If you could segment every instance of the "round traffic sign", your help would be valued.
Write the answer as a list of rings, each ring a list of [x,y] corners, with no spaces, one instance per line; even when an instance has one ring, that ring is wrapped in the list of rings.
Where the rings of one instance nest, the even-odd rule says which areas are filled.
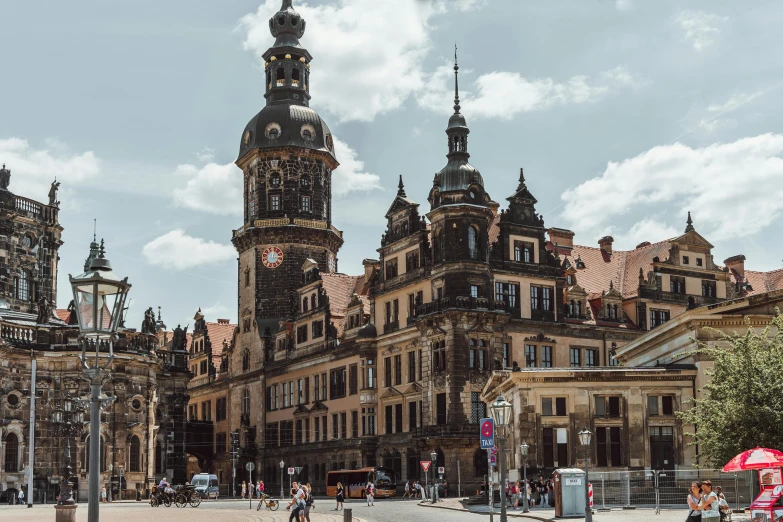
[[[485,437],[489,437],[493,435],[493,425],[491,421],[486,420],[482,423],[481,427],[481,431],[483,436]]]
[[[251,471],[253,471],[255,468],[255,464],[252,462],[247,462],[245,466],[246,470]]]

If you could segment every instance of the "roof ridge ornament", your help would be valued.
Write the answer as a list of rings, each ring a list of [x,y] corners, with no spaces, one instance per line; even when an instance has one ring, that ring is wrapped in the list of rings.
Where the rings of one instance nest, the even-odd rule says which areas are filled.
[[[454,63],[455,81],[455,92],[454,107],[455,114],[459,114],[461,108],[459,98],[458,75],[459,68],[458,64],[457,53],[457,45],[455,42],[455,59]]]
[[[404,197],[406,197],[406,195],[402,178],[402,177],[401,173],[399,176],[399,180],[397,196]]]
[[[692,220],[690,211],[688,211],[688,215],[686,223],[685,233],[695,231]]]

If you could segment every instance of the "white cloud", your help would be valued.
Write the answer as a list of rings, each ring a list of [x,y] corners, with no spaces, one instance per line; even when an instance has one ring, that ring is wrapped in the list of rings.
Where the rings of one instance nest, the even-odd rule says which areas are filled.
[[[634,6],[632,0],[616,0],[615,2],[615,6],[616,10],[623,12],[629,11],[633,9]]]
[[[196,155],[199,162],[204,163],[209,163],[214,161],[214,149],[207,147],[205,147]]]
[[[457,10],[462,11],[468,11],[480,9],[486,6],[489,0],[452,0],[453,4],[452,4]]]
[[[4,163],[11,172],[10,190],[15,193],[44,202],[48,202],[47,196],[49,188],[55,178],[65,186],[72,186],[89,180],[99,175],[101,160],[91,151],[80,153],[74,153],[63,143],[55,139],[45,139],[45,148],[34,148],[27,140],[15,137],[0,140],[0,163]]]
[[[171,270],[184,270],[198,266],[225,262],[235,258],[237,254],[232,246],[205,240],[188,235],[181,229],[175,229],[156,238],[142,247],[142,253],[149,263]]]
[[[767,93],[769,90],[762,90],[749,94],[738,94],[731,96],[724,104],[712,104],[707,107],[707,112],[714,112],[723,113],[735,110],[761,96]]]
[[[219,319],[228,319],[235,323],[236,309],[225,305],[222,302],[218,301],[211,306],[202,308],[202,312],[206,320],[211,322],[215,322]],[[222,340],[218,341],[222,343]]]
[[[358,159],[357,152],[341,140],[335,137],[334,140],[335,150],[335,154],[340,162],[340,166],[332,173],[332,191],[335,196],[343,196],[351,192],[358,191],[369,191],[381,188],[379,175],[364,172],[364,162]]]
[[[460,91],[460,102],[464,113],[473,118],[493,118],[512,119],[517,113],[545,109],[558,105],[582,104],[595,102],[614,88],[628,86],[636,83],[633,77],[624,67],[617,67],[600,75],[596,82],[583,75],[574,76],[564,82],[560,83],[550,78],[536,79],[528,79],[515,72],[493,72],[481,75],[474,82],[474,90],[464,89],[466,85],[463,74]],[[420,106],[445,114],[453,113],[452,105],[454,74],[452,65],[442,65],[435,70],[428,83],[428,89],[420,94],[418,101]]]
[[[728,17],[721,16],[701,11],[691,10],[683,10],[675,20],[683,32],[683,39],[690,42],[696,51],[700,52],[714,44],[714,39],[721,32],[719,27],[728,21]]]
[[[400,107],[410,95],[424,86],[422,64],[431,46],[430,18],[443,10],[444,3],[418,0],[343,0],[337,4],[315,6],[298,1],[295,8],[307,22],[307,29],[301,41],[303,46],[313,52],[311,87],[314,107],[323,107],[343,121],[372,121],[377,115]],[[256,11],[245,16],[240,21],[240,28],[246,32],[244,47],[260,57],[274,43],[269,31],[268,20],[280,8],[280,0],[265,0]],[[461,1],[464,5],[476,3]],[[264,82],[259,75],[259,84]]]
[[[173,191],[174,202],[177,206],[219,215],[228,215],[239,216],[243,215],[242,172],[232,163],[221,165],[214,163],[209,163],[199,168],[191,164],[178,165],[174,175],[189,178],[184,188],[178,188]]]
[[[655,147],[632,158],[609,163],[601,175],[563,193],[564,206],[563,217],[574,229],[593,236],[612,230],[618,216],[663,211],[675,217],[671,221],[680,226],[687,211],[691,210],[698,230],[715,241],[753,235],[783,216],[783,134],[765,134],[728,143],[717,143],[701,148],[692,148],[679,143]]]
[[[682,231],[655,219],[649,218],[645,218],[636,223],[626,232],[620,234],[615,237],[616,248],[623,250],[629,250],[635,248],[635,246],[645,241],[654,242],[678,236]]]

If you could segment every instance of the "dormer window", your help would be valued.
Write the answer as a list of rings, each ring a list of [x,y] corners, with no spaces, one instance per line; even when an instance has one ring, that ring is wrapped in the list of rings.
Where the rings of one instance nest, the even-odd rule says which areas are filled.
[[[573,275],[569,274],[567,276],[567,284],[569,285],[573,285],[574,283],[574,279]]]
[[[579,269],[583,269],[585,268],[585,264],[581,258],[582,257],[578,257],[576,261],[576,268]]]
[[[270,176],[270,186],[273,187],[279,187],[280,185],[281,179],[279,174],[275,173]]]

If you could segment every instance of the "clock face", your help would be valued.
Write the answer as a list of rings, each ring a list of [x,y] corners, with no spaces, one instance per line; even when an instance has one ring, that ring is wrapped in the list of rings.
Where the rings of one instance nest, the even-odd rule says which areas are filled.
[[[283,254],[282,250],[277,247],[272,246],[265,249],[262,255],[262,261],[265,266],[272,269],[276,268],[282,264],[283,260]]]
[[[23,240],[23,243],[26,248],[30,248],[32,244],[32,240],[31,240],[30,236],[25,236]]]

